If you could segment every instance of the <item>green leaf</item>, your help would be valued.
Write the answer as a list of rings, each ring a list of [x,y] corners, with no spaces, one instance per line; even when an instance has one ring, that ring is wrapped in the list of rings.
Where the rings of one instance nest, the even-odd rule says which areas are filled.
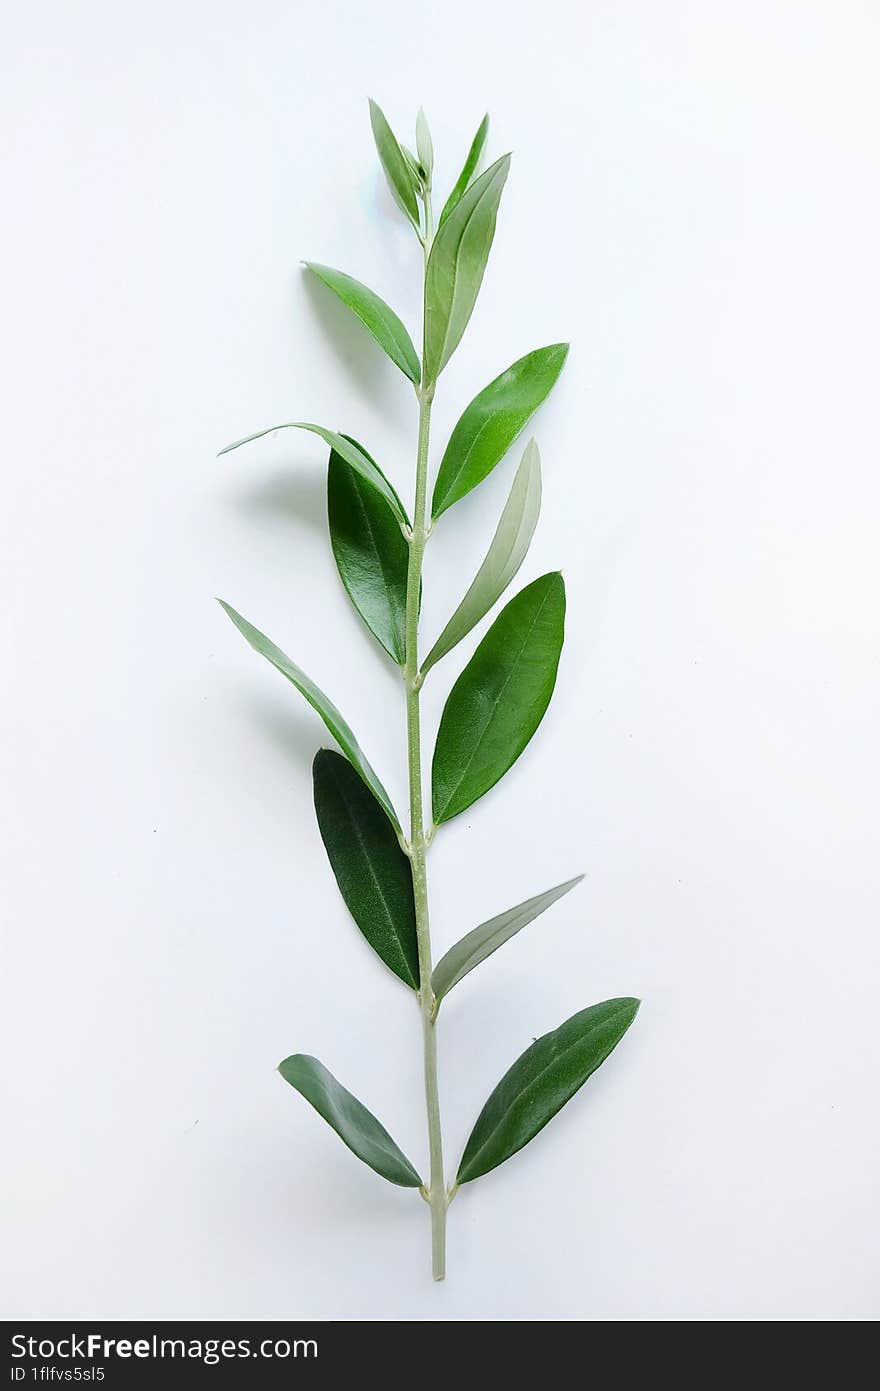
[[[391,507],[401,526],[409,526],[406,512],[396,491],[376,464],[347,437],[312,423],[298,422],[286,422],[254,433],[228,445],[219,451],[220,456],[282,429],[293,428],[306,430],[319,436],[384,497]]]
[[[420,362],[406,327],[390,307],[368,287],[345,273],[317,263],[305,262],[305,266],[358,317],[390,358],[416,386],[420,380]]]
[[[554,572],[540,577],[520,591],[502,610],[453,687],[443,711],[433,758],[432,795],[434,821],[437,825],[461,813],[494,786],[524,750],[541,721],[553,692],[564,633],[565,591],[561,574]]]
[[[434,968],[432,975],[432,987],[438,1005],[444,996],[472,970],[506,942],[582,881],[584,875],[579,875],[529,899],[485,922],[466,935],[447,952]]]
[[[422,1180],[410,1162],[375,1116],[351,1093],[347,1091],[318,1059],[304,1054],[295,1054],[285,1059],[278,1067],[281,1076],[305,1098],[336,1132],[351,1151],[378,1174],[394,1184],[405,1187],[422,1187]]]
[[[328,729],[340,745],[352,765],[384,809],[396,829],[400,830],[400,824],[389,797],[377,775],[363,753],[352,731],[336,707],[312,680],[263,634],[225,602],[220,600],[221,606],[255,651],[264,657],[295,686],[320,716]]]
[[[539,452],[533,439],[527,446],[513,482],[510,493],[488,552],[470,588],[422,664],[422,675],[468,634],[493,606],[517,573],[527,552],[537,523],[541,500],[541,477]]]
[[[487,138],[489,126],[488,112],[483,118],[471,145],[465,163],[457,181],[440,215],[438,227],[442,225],[460,201],[478,166]]]
[[[435,519],[482,481],[500,461],[556,383],[568,354],[568,344],[557,344],[535,350],[517,361],[479,393],[466,409],[454,428],[439,468],[432,501],[432,514]]]
[[[423,109],[419,108],[416,120],[416,145],[419,163],[424,171],[427,189],[431,188],[434,159],[433,144],[427,120]]]
[[[366,625],[392,658],[402,666],[405,660],[405,612],[409,548],[390,505],[335,450],[331,450],[328,469],[328,511],[331,545],[342,582],[354,606]],[[369,458],[363,447],[352,441]]]
[[[398,142],[382,110],[374,101],[369,101],[371,125],[378,154],[392,194],[399,207],[419,231],[419,216],[416,189],[405,158]]]
[[[406,984],[417,990],[420,984],[413,882],[410,862],[400,846],[396,832],[385,811],[346,758],[332,750],[319,750],[313,764],[314,803],[321,836],[341,893],[359,929],[380,958]]]
[[[424,179],[417,158],[409,149],[406,145],[401,144],[400,148],[404,156],[414,183],[417,188],[422,188],[424,185]]]
[[[484,1105],[465,1148],[456,1180],[458,1184],[469,1182],[495,1168],[527,1144],[576,1093],[614,1049],[635,1018],[640,1002],[633,998],[612,999],[583,1010],[531,1045],[507,1072]]]
[[[471,316],[480,287],[494,236],[497,212],[510,164],[510,155],[505,155],[473,182],[438,231],[432,243],[425,274],[424,360],[426,381],[434,382],[457,346]]]

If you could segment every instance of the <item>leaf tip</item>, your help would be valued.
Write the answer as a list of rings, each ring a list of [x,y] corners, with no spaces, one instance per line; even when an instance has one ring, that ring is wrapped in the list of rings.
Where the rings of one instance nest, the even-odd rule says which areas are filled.
[[[335,758],[339,758],[343,762],[347,762],[341,755],[337,754],[335,750],[322,746],[317,750],[313,760],[312,767],[313,775],[317,773],[320,768],[326,765]]]
[[[640,998],[634,997],[621,997],[615,1002],[619,1007],[621,1013],[628,1016],[628,1021],[626,1029],[630,1027],[638,1013],[642,1002]]]

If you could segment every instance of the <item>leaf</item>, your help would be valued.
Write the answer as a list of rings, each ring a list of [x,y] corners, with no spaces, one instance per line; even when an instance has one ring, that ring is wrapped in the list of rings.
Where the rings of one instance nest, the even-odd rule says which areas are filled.
[[[419,989],[419,962],[412,871],[388,816],[346,758],[331,750],[319,750],[313,764],[314,803],[321,836],[343,898],[358,927],[377,955],[405,984]]]
[[[302,422],[287,422],[254,433],[228,445],[218,452],[221,456],[281,429],[293,428],[306,430],[319,436],[384,497],[391,507],[402,526],[409,526],[406,512],[396,491],[376,464],[347,437],[314,424]]]
[[[390,307],[368,287],[345,273],[317,263],[305,262],[305,266],[358,317],[390,358],[416,386],[420,380],[420,362],[406,327]]]
[[[423,187],[424,182],[417,158],[409,149],[406,145],[401,144],[400,147],[407,164],[415,186],[419,189]]]
[[[400,824],[388,795],[378,777],[363,753],[352,731],[336,707],[312,680],[263,634],[221,599],[221,606],[255,651],[262,655],[295,686],[320,716],[328,729],[340,745],[351,763],[383,808],[396,829],[400,830]]]
[[[471,631],[489,611],[516,575],[528,550],[537,523],[541,500],[541,477],[539,452],[534,441],[530,441],[526,448],[489,550],[469,589],[424,661],[421,670],[423,675]]]
[[[564,1106],[612,1052],[635,1018],[640,1002],[632,997],[608,1000],[581,1011],[531,1045],[510,1068],[484,1105],[469,1139],[460,1164],[456,1182],[461,1185],[489,1172],[526,1145]]]
[[[433,382],[454,352],[470,319],[480,287],[494,236],[497,211],[510,164],[510,155],[505,155],[473,182],[438,231],[432,243],[425,274],[424,375],[426,381]]]
[[[556,383],[568,354],[568,344],[556,344],[533,351],[517,361],[479,393],[469,405],[454,428],[439,468],[432,499],[432,514],[435,519],[482,481],[500,461]]]
[[[529,899],[485,922],[459,940],[435,966],[432,975],[432,988],[438,1004],[462,978],[579,883],[585,876],[579,875]]]
[[[283,1060],[278,1069],[282,1077],[303,1096],[336,1132],[351,1151],[378,1174],[394,1184],[405,1187],[421,1187],[423,1182],[413,1166],[375,1116],[351,1093],[347,1091],[319,1060],[306,1054],[295,1054]]]
[[[350,599],[366,625],[392,658],[402,666],[405,661],[405,612],[409,548],[390,505],[335,450],[331,450],[328,469],[328,511],[331,545],[341,579]],[[352,441],[369,458],[363,447]]]
[[[416,144],[418,159],[425,176],[427,188],[431,188],[434,159],[433,144],[427,120],[423,109],[419,108],[416,120]]]
[[[459,202],[478,166],[487,138],[489,126],[488,112],[483,118],[471,145],[464,165],[457,181],[441,213],[438,224],[438,228],[443,225],[448,217]]]
[[[434,752],[432,772],[433,819],[437,825],[458,815],[488,791],[517,760],[539,725],[554,689],[564,632],[565,592],[561,574],[554,572],[538,578],[518,593],[502,610],[453,687],[443,711]]]
[[[369,100],[371,126],[379,157],[395,201],[419,232],[419,217],[417,197],[412,177],[399,144],[382,110],[374,101]]]

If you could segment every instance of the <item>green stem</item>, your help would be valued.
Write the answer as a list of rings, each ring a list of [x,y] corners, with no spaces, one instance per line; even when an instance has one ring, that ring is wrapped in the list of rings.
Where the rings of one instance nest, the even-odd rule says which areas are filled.
[[[426,871],[427,840],[424,817],[422,785],[418,632],[423,557],[427,539],[426,516],[427,484],[431,407],[434,393],[433,383],[425,383],[423,358],[423,385],[418,389],[419,423],[415,496],[408,562],[405,635],[405,664],[410,812],[409,850],[413,878],[420,980],[419,1000],[422,1018],[425,1090],[430,1159],[430,1179],[425,1194],[431,1208],[432,1234],[432,1271],[435,1281],[445,1277],[445,1241],[447,1200],[444,1175],[436,1054],[435,1000],[431,982],[432,966]],[[426,263],[432,236],[430,197],[425,198],[426,223],[425,256]]]

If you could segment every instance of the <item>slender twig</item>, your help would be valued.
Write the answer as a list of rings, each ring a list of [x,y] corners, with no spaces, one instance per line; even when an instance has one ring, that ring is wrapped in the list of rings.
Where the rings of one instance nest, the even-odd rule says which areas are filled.
[[[410,816],[409,852],[412,864],[420,979],[419,995],[423,1032],[425,1091],[430,1159],[430,1181],[427,1191],[432,1223],[432,1270],[436,1281],[445,1277],[445,1240],[447,1199],[444,1174],[436,1052],[435,1001],[431,982],[432,964],[426,870],[427,837],[423,807],[420,723],[420,696],[418,630],[422,567],[427,536],[426,521],[427,479],[431,410],[435,384],[425,380],[423,353],[422,382],[418,389],[419,421],[413,524],[409,545],[405,631],[405,677],[407,693],[407,728]],[[424,191],[426,266],[433,233],[430,191]]]

